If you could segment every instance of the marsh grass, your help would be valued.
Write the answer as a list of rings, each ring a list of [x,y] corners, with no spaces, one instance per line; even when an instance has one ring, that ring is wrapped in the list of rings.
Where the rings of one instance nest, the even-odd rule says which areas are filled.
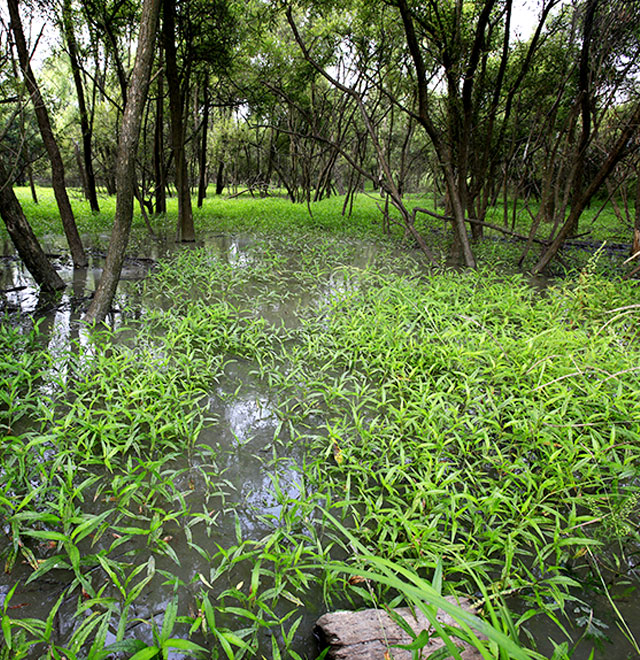
[[[2,614],[2,657],[105,658],[117,653],[139,660],[178,652],[194,657],[304,657],[298,636],[314,614],[339,604],[393,606],[408,602],[432,614],[441,594],[471,595],[482,623],[460,615],[463,630],[442,630],[455,657],[455,637],[470,638],[486,657],[535,656],[535,650],[514,650],[516,642],[527,642],[527,622],[538,615],[568,626],[566,616],[591,576],[609,587],[630,577],[629,559],[637,550],[637,463],[640,451],[637,283],[603,278],[595,261],[577,277],[538,293],[521,277],[485,267],[473,273],[428,272],[419,261],[382,243],[374,248],[354,237],[335,239],[321,227],[255,241],[235,261],[189,247],[160,262],[140,286],[142,308],[124,311],[125,325],[118,331],[95,331],[52,359],[36,325],[29,333],[4,322],[0,327],[2,366],[0,511],[4,536],[0,549],[8,574]],[[222,422],[209,410],[212,393],[224,386],[231,361],[247,363],[268,397],[275,416],[272,443],[256,460],[268,480],[272,506],[258,506],[254,514],[264,532],[252,537],[220,447],[205,434]],[[42,585],[49,608],[45,614],[20,609],[32,585]],[[224,396],[232,402],[247,384],[229,385]],[[289,218],[268,221],[283,232]],[[516,596],[520,604],[517,613],[506,606]]]

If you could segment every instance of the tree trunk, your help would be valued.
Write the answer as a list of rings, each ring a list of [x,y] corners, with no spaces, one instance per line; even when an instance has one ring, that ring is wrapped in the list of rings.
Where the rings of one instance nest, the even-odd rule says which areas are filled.
[[[84,167],[83,158],[79,146],[74,139],[73,146],[74,154],[82,187],[84,195],[88,200],[88,186],[86,173]]]
[[[122,122],[118,149],[117,172],[117,193],[115,219],[104,269],[92,302],[85,316],[85,321],[92,323],[102,321],[108,313],[119,279],[132,221],[135,186],[135,161],[141,126],[143,106],[146,101],[154,49],[156,27],[160,8],[160,0],[144,0],[142,11],[138,46]]]
[[[100,212],[97,196],[95,176],[92,161],[92,133],[86,103],[73,25],[72,13],[70,0],[64,0],[63,10],[63,28],[70,59],[72,74],[76,90],[82,135],[84,171],[86,184],[85,193],[93,212]]]
[[[31,67],[27,46],[23,31],[19,13],[18,0],[7,0],[16,47],[26,86],[31,97],[42,138],[48,153],[52,169],[52,183],[64,230],[69,246],[75,267],[86,267],[87,260],[77,228],[69,199],[66,191],[63,162],[52,129],[48,114]]]
[[[164,163],[163,146],[164,122],[164,91],[163,76],[159,75],[157,79],[157,88],[156,111],[154,139],[154,160],[155,194],[155,211],[157,214],[166,213],[166,171]]]
[[[178,203],[178,229],[179,239],[185,242],[191,242],[195,240],[195,235],[187,165],[184,144],[183,107],[177,64],[174,17],[175,11],[175,0],[163,0],[163,42],[165,54],[165,68],[169,94],[172,145],[174,154]]]
[[[199,172],[199,183],[197,203],[198,208],[202,207],[203,201],[206,197],[207,181],[207,141],[208,135],[209,111],[208,77],[205,77],[203,92],[203,101],[204,105],[203,114],[202,137],[200,153]]]
[[[33,202],[38,205],[38,199],[34,181],[33,172],[33,168],[30,162],[27,169],[29,184]]]
[[[223,176],[224,168],[224,161],[221,159],[219,162],[218,168],[216,176],[216,195],[222,195],[224,188],[224,180]]]
[[[13,191],[9,177],[2,163],[0,161],[0,212],[12,241],[20,257],[38,285],[45,291],[55,291],[65,288],[64,283],[47,258],[23,212],[22,208]]]

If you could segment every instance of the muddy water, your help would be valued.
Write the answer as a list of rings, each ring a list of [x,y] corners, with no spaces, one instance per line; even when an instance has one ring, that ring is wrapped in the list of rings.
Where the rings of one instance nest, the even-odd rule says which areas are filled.
[[[282,511],[274,485],[274,479],[286,498],[296,499],[302,455],[292,454],[273,462],[274,444],[279,441],[280,425],[268,389],[253,373],[254,364],[235,359],[226,366],[224,378],[206,401],[207,413],[217,421],[202,432],[199,442],[210,447],[223,480],[222,491],[210,505],[216,519],[215,538],[196,527],[191,542],[213,553],[218,546],[230,548],[247,539],[260,540],[272,531]],[[80,318],[99,280],[104,257],[100,243],[89,250],[90,264],[87,269],[73,271],[60,238],[50,237],[44,249],[55,256],[54,261],[68,288],[57,297],[40,296],[31,278],[7,244],[0,262],[0,313],[7,312],[15,318],[39,317],[42,335],[52,356],[63,356],[75,341],[85,342]],[[65,571],[52,571],[40,582],[25,585],[32,568],[22,564],[16,565],[10,578],[0,577],[0,605],[16,580],[21,584],[11,602],[21,616],[44,619],[73,576]],[[109,324],[116,330],[122,323],[121,309],[135,307],[144,308],[145,302],[136,283],[146,276],[157,260],[177,249],[170,241],[155,242],[126,261]],[[179,528],[166,530],[171,534],[171,544],[181,561],[179,567],[168,558],[156,559],[156,568],[169,571],[181,582],[181,601],[192,602],[204,582],[210,580],[210,563],[196,551]],[[258,311],[269,323],[296,326],[299,309],[319,304],[348,285],[344,277],[338,270],[331,275],[324,288],[311,296],[302,290],[262,305]],[[133,618],[139,619],[126,633],[152,644],[151,619],[160,626],[173,590],[159,575],[134,605]],[[596,651],[595,658],[627,657],[629,645],[618,630],[607,601],[590,590],[575,595],[593,608],[598,618],[595,628],[614,643],[603,642],[603,651]],[[234,267],[243,268],[251,258],[250,249],[255,240],[248,236],[210,235],[198,244]],[[304,657],[313,658],[318,652],[312,630],[314,622],[323,611],[323,596],[319,586],[306,592],[303,620],[297,633],[294,649]],[[212,586],[213,595],[231,587],[246,590],[251,578],[252,564],[245,560]],[[546,619],[540,622],[533,619],[529,626],[543,653],[551,654],[553,646],[546,639],[564,640]],[[191,499],[198,504],[199,497],[198,467],[187,457],[180,467],[189,468],[180,478],[186,483],[177,483],[178,490],[192,490]],[[640,607],[637,599],[624,597],[616,604],[633,632],[640,630]],[[63,603],[56,623],[60,640],[68,636],[76,603],[71,599]],[[376,254],[376,245],[361,242],[352,267],[364,268]],[[136,552],[140,562],[147,562],[151,554],[142,541],[137,547],[129,543],[123,550]],[[572,658],[587,660],[593,645],[589,639],[579,646]],[[269,658],[270,640],[267,631],[260,651]],[[576,604],[575,621],[585,618],[584,608]],[[520,608],[518,601],[512,602],[514,612]],[[618,657],[613,649],[625,649]],[[109,635],[107,643],[116,639]]]
[[[211,563],[192,548],[191,542],[213,555],[217,547],[231,548],[248,539],[257,541],[272,532],[280,516],[281,508],[273,484],[276,479],[282,496],[293,500],[298,496],[297,485],[302,456],[292,455],[273,461],[273,446],[277,438],[279,425],[267,387],[252,374],[255,365],[235,359],[227,363],[223,380],[206,401],[207,415],[217,421],[202,432],[198,442],[210,446],[223,482],[220,496],[208,503],[216,520],[214,535],[196,527],[190,540],[178,529],[168,528],[171,546],[180,560],[180,567],[166,557],[155,558],[157,572],[165,570],[181,582],[180,603],[194,603],[203,583],[209,586]],[[15,322],[38,318],[41,337],[59,370],[65,370],[64,356],[77,343],[81,346],[89,344],[80,320],[101,275],[104,255],[100,247],[89,248],[89,268],[74,270],[64,251],[62,240],[54,237],[46,241],[44,247],[68,287],[56,296],[41,295],[29,274],[7,245],[0,261],[0,313],[7,312]],[[17,562],[9,578],[0,577],[0,605],[15,582],[19,585],[11,600],[12,616],[45,620],[58,599],[74,577],[70,571],[54,570],[38,581],[26,585],[32,570],[25,562]],[[106,321],[113,330],[118,329],[124,321],[120,310],[146,306],[137,283],[146,276],[156,260],[178,249],[168,241],[152,244],[148,252],[127,258],[113,306],[115,311]],[[126,631],[126,635],[153,644],[151,620],[161,627],[162,618],[172,596],[172,589],[158,573],[132,607],[129,618],[138,620]],[[305,657],[315,657],[318,648],[312,630],[315,621],[322,613],[323,596],[320,587],[310,587],[293,649]],[[248,263],[252,237],[211,235],[198,244],[234,267],[242,268]],[[270,324],[296,325],[299,308],[319,301],[299,290],[296,295],[266,302],[258,311]],[[212,585],[211,596],[233,587],[246,590],[251,580],[252,562],[244,560]],[[75,596],[63,600],[55,624],[56,637],[62,642],[71,635],[76,604]],[[186,483],[175,483],[177,490],[190,492],[194,507],[200,506],[198,467],[186,460],[175,469],[194,468],[179,477]],[[146,563],[151,555],[142,537],[140,544],[126,542],[119,556],[134,552],[138,563]],[[334,274],[321,294],[321,301],[345,286],[343,276]],[[271,632],[267,630],[259,647],[263,654],[270,655]],[[373,253],[373,247],[365,246],[357,261],[364,267]],[[276,615],[283,615],[292,608],[288,604],[274,610]],[[218,623],[233,628],[234,620],[223,616]],[[207,642],[195,635],[190,638],[206,646]],[[32,656],[38,658],[43,649],[35,647]],[[110,632],[105,643],[115,642],[115,636]],[[86,552],[95,553],[101,547],[87,547]],[[183,626],[176,631],[186,636],[188,629]],[[180,613],[195,615],[192,609]],[[56,374],[64,382],[65,373]]]

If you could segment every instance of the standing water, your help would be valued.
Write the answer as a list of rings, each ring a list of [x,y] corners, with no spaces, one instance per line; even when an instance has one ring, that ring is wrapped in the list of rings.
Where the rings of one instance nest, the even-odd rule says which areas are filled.
[[[493,313],[502,324],[518,326],[520,347],[530,342],[523,319],[539,302],[525,283],[489,277],[464,291],[439,286],[412,256],[373,243],[302,237],[286,241],[211,234],[195,247],[160,242],[126,261],[107,331],[91,332],[80,321],[100,276],[103,254],[94,247],[89,269],[73,272],[56,238],[47,247],[69,287],[57,298],[41,297],[28,274],[6,245],[0,275],[5,322],[3,378],[9,392],[0,411],[3,433],[0,503],[4,535],[0,548],[6,569],[0,583],[5,641],[36,659],[55,647],[96,658],[104,646],[126,658],[146,647],[170,648],[174,658],[214,652],[223,657],[316,657],[313,622],[328,609],[392,599],[376,583],[348,579],[328,562],[354,556],[354,544],[322,514],[329,507],[372,553],[407,563],[430,580],[438,563],[445,562],[445,584],[480,601],[505,598],[525,640],[528,630],[546,657],[580,639],[571,657],[635,657],[633,634],[640,617],[632,594],[636,588],[634,532],[622,528],[636,519],[632,442],[638,440],[638,425],[612,420],[627,456],[601,491],[596,473],[577,497],[578,480],[546,486],[522,474],[548,459],[546,435],[531,447],[518,447],[518,424],[506,421],[519,405],[500,378],[495,361],[518,354],[507,337],[487,328]],[[576,536],[614,512],[620,528],[604,530],[619,539],[616,551],[596,554],[604,536]],[[498,490],[505,485],[524,497],[514,508],[531,507],[532,534],[518,511],[510,512]],[[490,314],[464,309],[483,286],[498,304]],[[542,506],[561,487],[576,496],[580,509],[561,496],[555,524]],[[558,411],[537,396],[535,404],[550,428],[576,411]],[[563,602],[568,641],[548,616],[556,596]],[[593,447],[592,458],[615,463],[611,446]],[[520,373],[535,372],[546,356],[532,355]],[[494,363],[495,382],[476,370],[483,360]],[[551,376],[535,383],[540,392],[554,384]],[[502,286],[514,287],[514,301],[506,299]],[[568,542],[552,544],[557,528]],[[446,323],[437,305],[452,312]],[[543,549],[550,561],[534,559]],[[576,452],[572,469],[582,469]],[[605,507],[614,490],[619,499]]]

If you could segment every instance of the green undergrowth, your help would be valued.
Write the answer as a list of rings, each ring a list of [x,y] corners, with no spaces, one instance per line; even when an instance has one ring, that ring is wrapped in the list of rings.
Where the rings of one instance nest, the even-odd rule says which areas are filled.
[[[386,241],[410,243],[399,224],[391,224],[391,234],[384,234],[382,222],[383,201],[376,192],[359,193],[355,198],[353,206],[344,204],[344,196],[336,196],[309,204],[294,204],[280,191],[263,198],[246,194],[230,198],[228,194],[217,196],[210,191],[201,208],[193,208],[196,233],[216,232],[301,233],[312,231],[344,236],[382,239]],[[609,246],[599,263],[614,278],[625,272],[622,263],[628,255],[624,250],[612,250],[611,246],[630,244],[633,232],[631,222],[619,205],[596,200],[582,215],[577,241],[586,241],[588,245],[566,248],[551,268],[554,275],[579,272],[585,265],[596,247],[606,241]],[[87,244],[101,251],[106,250],[115,210],[115,197],[103,194],[100,198],[101,211],[93,214],[79,189],[70,189],[70,196],[79,229]],[[62,234],[62,228],[54,196],[51,188],[38,188],[39,204],[34,203],[28,188],[14,188],[26,215],[38,236]],[[495,230],[485,229],[486,240],[472,246],[479,263],[493,266],[503,263],[512,270],[520,257],[523,243]],[[418,212],[416,225],[433,252],[444,262],[450,237],[441,220]],[[534,199],[526,204],[518,202],[514,223],[510,201],[508,228],[523,236],[528,235],[532,219],[538,211],[538,203]],[[177,219],[177,198],[169,197],[167,201],[167,215],[149,217],[155,235],[170,237],[174,235]],[[148,230],[136,203],[134,210],[132,234],[128,251],[136,254],[148,241]],[[408,209],[419,207],[441,213],[443,209],[434,207],[433,195],[410,194],[404,199]],[[504,226],[503,203],[499,201],[487,213],[487,222]],[[524,264],[525,269],[534,267],[542,248],[534,246]],[[546,237],[552,228],[544,224],[539,231],[540,237]],[[399,214],[391,209],[391,216],[399,219]]]
[[[136,657],[302,658],[314,655],[300,638],[315,616],[336,606],[413,604],[432,618],[436,604],[450,609],[460,628],[436,628],[456,658],[461,637],[480,649],[484,657],[536,657],[534,641],[527,636],[528,621],[541,616],[569,628],[565,617],[576,604],[589,607],[588,583],[635,588],[632,559],[638,551],[637,512],[640,423],[637,283],[602,278],[593,262],[579,276],[539,293],[522,277],[484,268],[472,273],[428,272],[420,261],[390,247],[330,238],[319,232],[256,241],[231,259],[189,247],[162,261],[140,285],[140,306],[124,309],[119,331],[81,329],[65,355],[52,358],[37,327],[27,333],[7,323],[0,325],[1,380],[0,509],[4,535],[0,547],[5,567],[1,657]],[[212,401],[236,402],[259,385],[274,433],[268,445],[224,448],[217,441],[226,422]],[[238,452],[252,453],[266,485],[259,501],[233,482]],[[479,620],[441,599],[444,595],[471,597]],[[47,604],[44,614],[33,605],[35,587]],[[235,364],[249,369],[237,382],[229,377]],[[569,635],[589,637],[586,624]],[[566,644],[555,657],[571,657]]]

